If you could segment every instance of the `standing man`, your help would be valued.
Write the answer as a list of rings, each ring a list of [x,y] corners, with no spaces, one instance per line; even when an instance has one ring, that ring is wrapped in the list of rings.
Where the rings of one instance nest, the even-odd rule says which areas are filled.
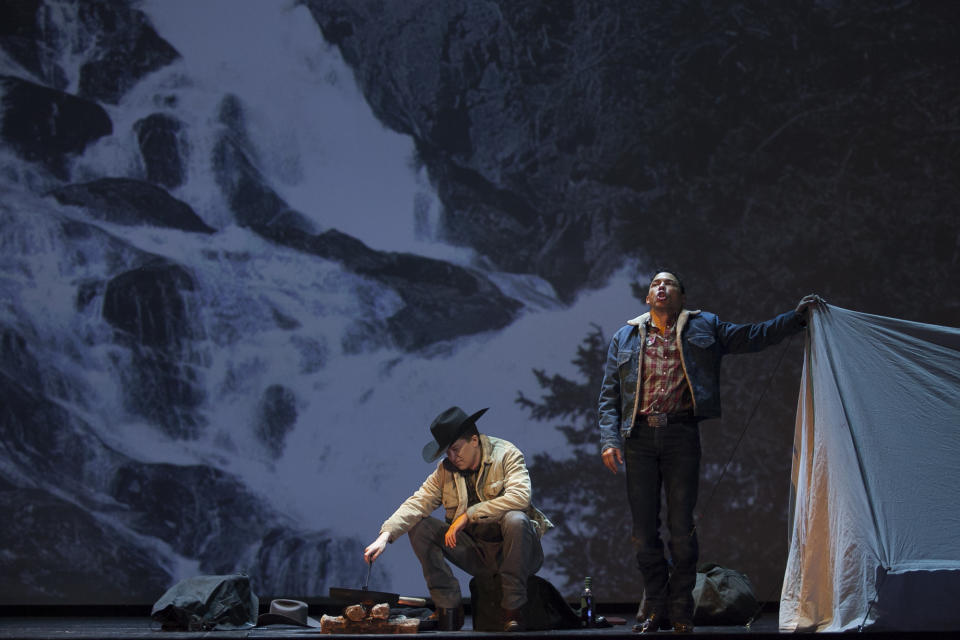
[[[419,488],[383,523],[379,537],[365,549],[365,560],[370,564],[383,552],[387,544],[407,532],[415,554],[420,561],[430,594],[436,604],[440,630],[458,630],[463,626],[464,614],[459,584],[446,559],[473,576],[500,575],[502,594],[501,606],[505,611],[505,631],[521,631],[526,628],[520,608],[527,602],[527,580],[542,566],[543,556],[540,538],[553,524],[532,504],[530,480],[522,452],[506,440],[480,434],[475,421],[488,410],[483,409],[469,416],[458,407],[451,407],[436,417],[430,428],[433,438],[423,449],[423,459],[430,463],[447,454]],[[429,515],[442,504],[445,509],[445,522]]]
[[[674,632],[692,632],[698,546],[693,514],[698,492],[700,454],[699,420],[721,416],[719,381],[721,359],[725,354],[758,351],[804,329],[810,306],[824,304],[818,295],[808,295],[792,310],[763,323],[738,325],[724,322],[710,312],[685,310],[685,288],[675,272],[661,270],[650,281],[646,301],[651,311],[631,320],[614,334],[609,348],[599,400],[599,423],[603,464],[615,474],[625,462],[627,493],[633,520],[633,541],[645,589],[634,631],[654,632],[672,621]],[[659,531],[660,496],[662,488],[666,496],[671,568],[667,564]]]

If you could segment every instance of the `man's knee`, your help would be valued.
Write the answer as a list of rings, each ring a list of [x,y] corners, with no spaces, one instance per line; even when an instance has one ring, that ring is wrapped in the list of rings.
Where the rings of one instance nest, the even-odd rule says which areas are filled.
[[[408,533],[410,543],[414,550],[416,552],[430,546],[442,542],[446,527],[443,523],[435,518],[428,517],[423,519],[411,528]]]
[[[515,535],[519,533],[526,533],[532,530],[532,524],[529,518],[523,511],[507,511],[502,517],[500,525],[504,538],[511,534]]]
[[[532,575],[539,569],[543,561],[543,551],[535,527],[526,514],[520,511],[510,511],[503,515],[500,521],[503,540],[503,555],[499,569],[502,574],[508,574],[515,577]],[[525,589],[525,583],[516,585],[516,589]]]
[[[642,564],[653,564],[662,562],[664,557],[664,548],[663,543],[659,536],[637,536],[635,535],[631,537],[631,542],[638,562]]]

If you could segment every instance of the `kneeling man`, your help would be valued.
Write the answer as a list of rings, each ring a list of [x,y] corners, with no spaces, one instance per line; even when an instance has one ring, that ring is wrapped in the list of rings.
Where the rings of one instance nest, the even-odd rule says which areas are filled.
[[[483,409],[469,416],[459,407],[452,407],[436,417],[430,428],[433,438],[423,449],[424,461],[433,462],[445,453],[445,457],[417,490],[383,523],[379,537],[365,549],[365,560],[372,563],[384,550],[387,544],[408,532],[414,552],[421,563],[430,594],[437,607],[442,630],[457,630],[463,625],[463,609],[459,584],[446,559],[473,576],[500,576],[502,592],[501,605],[506,614],[505,631],[520,631],[525,628],[520,609],[527,601],[527,581],[543,564],[540,536],[554,525],[532,504],[530,480],[522,452],[510,442],[479,433],[475,421],[488,410]],[[442,503],[445,509],[445,522],[430,516]]]

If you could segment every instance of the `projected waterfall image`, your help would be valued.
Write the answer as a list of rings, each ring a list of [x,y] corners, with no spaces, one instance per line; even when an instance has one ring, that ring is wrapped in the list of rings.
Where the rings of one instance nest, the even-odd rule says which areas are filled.
[[[176,581],[195,575],[246,572],[259,596],[324,598],[331,586],[359,587],[367,571],[362,554],[384,520],[432,471],[420,457],[433,417],[454,404],[471,413],[489,406],[478,427],[521,448],[532,471],[534,502],[559,526],[542,539],[547,559],[540,573],[570,596],[593,574],[597,601],[634,601],[642,588],[632,555],[624,483],[601,467],[595,410],[603,359],[611,332],[645,309],[640,292],[660,266],[684,273],[690,305],[738,322],[766,319],[814,290],[847,308],[882,312],[903,269],[926,273],[928,283],[898,315],[951,325],[957,321],[956,129],[947,126],[955,60],[918,79],[911,71],[931,66],[922,52],[889,59],[900,89],[923,87],[924,106],[890,97],[871,122],[854,115],[873,90],[820,79],[818,64],[837,71],[862,58],[859,45],[839,43],[828,61],[798,52],[787,68],[824,84],[811,93],[786,80],[768,98],[754,90],[790,74],[764,66],[769,47],[793,51],[788,40],[716,31],[736,41],[735,54],[685,57],[701,34],[690,8],[619,3],[396,2],[169,0],[75,2],[43,0],[5,9],[0,72],[0,495],[6,516],[0,539],[0,604],[151,603]],[[800,339],[729,365],[724,378],[724,418],[703,424],[702,559],[746,572],[764,599],[776,598],[784,564],[791,447],[802,347]],[[373,566],[369,587],[426,596],[421,569],[406,540],[400,539]],[[910,123],[922,110],[937,136],[883,126],[881,115]],[[802,16],[760,6],[750,20],[774,26]],[[733,92],[713,81],[713,65],[749,88]],[[918,14],[916,22],[945,43],[954,35]],[[711,17],[723,26],[743,17],[719,6]],[[803,119],[783,93],[796,90],[806,103]],[[832,9],[818,8],[815,29],[829,30]],[[757,70],[745,80],[736,63]]]
[[[434,414],[452,404],[492,406],[490,426],[537,451],[563,442],[548,429],[524,429],[525,415],[513,402],[519,386],[537,390],[528,361],[568,370],[571,351],[540,357],[535,336],[546,329],[562,344],[576,344],[583,327],[569,318],[629,295],[623,278],[617,293],[563,306],[545,279],[486,268],[470,250],[437,240],[438,202],[408,138],[387,130],[372,116],[336,49],[325,43],[306,9],[251,2],[238,14],[226,3],[157,3],[152,20],[183,56],[146,76],[117,105],[106,105],[114,133],[96,139],[72,161],[73,183],[61,185],[31,165],[7,182],[4,209],[5,356],[30,377],[6,378],[4,394],[17,414],[4,462],[5,476],[27,485],[17,493],[24,520],[6,533],[10,541],[37,527],[50,539],[21,539],[16,575],[30,585],[37,557],[28,553],[33,544],[54,543],[56,573],[74,577],[75,584],[37,580],[31,598],[56,601],[87,597],[75,555],[114,569],[102,578],[103,599],[147,601],[171,580],[202,573],[248,570],[262,593],[322,596],[330,584],[355,584],[365,571],[361,551],[394,505],[430,471],[419,456]],[[376,565],[378,586],[423,591],[413,556],[405,547]],[[105,544],[88,552],[62,545],[52,524],[60,521]],[[151,157],[144,141],[168,140],[173,156]],[[402,316],[408,289],[423,297],[421,308]],[[149,183],[150,173],[182,176],[158,187]],[[64,13],[54,25],[69,35],[73,21]],[[207,34],[219,29],[229,34],[211,48]],[[39,492],[46,516],[34,512]],[[133,558],[112,560],[117,549]],[[351,257],[375,263],[351,265]]]

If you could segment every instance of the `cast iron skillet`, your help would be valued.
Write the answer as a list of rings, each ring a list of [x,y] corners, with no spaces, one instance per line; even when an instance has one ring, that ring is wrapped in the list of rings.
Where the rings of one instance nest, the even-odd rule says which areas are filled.
[[[372,561],[368,566],[366,578],[361,589],[331,587],[329,592],[332,599],[347,603],[368,605],[386,603],[392,606],[399,604],[421,607],[426,606],[426,599],[413,597],[400,596],[395,593],[372,591],[367,588],[372,567]]]

